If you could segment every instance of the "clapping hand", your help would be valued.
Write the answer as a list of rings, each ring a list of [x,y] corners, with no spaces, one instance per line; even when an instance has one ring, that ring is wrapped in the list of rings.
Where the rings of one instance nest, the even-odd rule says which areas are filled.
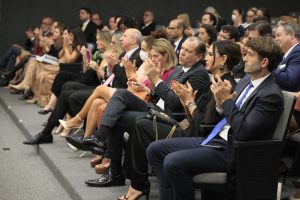
[[[134,91],[139,92],[147,92],[148,90],[148,88],[143,84],[138,82],[135,78],[130,78],[132,79],[128,79],[128,87],[131,87]]]
[[[123,65],[125,69],[126,75],[129,81],[129,79],[134,79],[136,76],[136,69],[135,64],[134,64],[128,59],[123,58],[122,61]]]
[[[232,99],[236,96],[236,95],[235,91],[234,93],[230,92],[232,91],[232,87],[231,83],[227,80],[222,81],[220,77],[221,76],[216,75],[213,79],[212,77],[212,85],[210,86],[211,90],[213,93],[216,101],[217,107],[221,108],[221,106],[225,100]]]
[[[147,59],[145,62],[145,73],[152,84],[154,85],[159,81],[162,79],[160,77],[161,73],[160,62],[158,66],[153,63],[150,59]]]
[[[188,81],[186,85],[182,84],[177,81],[173,80],[172,82],[171,80],[171,85],[172,89],[176,95],[180,98],[181,103],[184,105],[186,105],[187,102],[194,101],[196,97],[197,93],[197,89],[196,91],[193,91],[193,89],[191,85],[190,85]]]

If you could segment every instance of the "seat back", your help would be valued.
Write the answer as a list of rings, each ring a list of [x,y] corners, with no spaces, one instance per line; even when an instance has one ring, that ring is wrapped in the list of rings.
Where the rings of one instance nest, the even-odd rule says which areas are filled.
[[[276,140],[282,140],[285,136],[286,135],[288,130],[289,124],[293,111],[295,103],[295,98],[293,94],[289,92],[283,91],[284,105],[283,113],[281,115],[273,136],[273,139]]]

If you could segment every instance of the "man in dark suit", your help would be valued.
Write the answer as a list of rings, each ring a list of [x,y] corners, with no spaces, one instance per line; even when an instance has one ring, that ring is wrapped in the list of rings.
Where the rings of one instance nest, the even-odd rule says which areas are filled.
[[[97,25],[92,22],[91,20],[91,16],[92,14],[91,9],[83,7],[84,8],[80,8],[79,16],[81,23],[80,27],[81,29],[84,33],[86,37],[86,41],[89,43],[93,44],[95,47],[96,41],[96,39]]]
[[[299,25],[292,25],[287,23],[283,23],[277,27],[276,32],[276,37],[275,39],[278,43],[285,54],[282,60],[277,69],[273,74],[274,77],[277,84],[284,90],[292,92],[298,92],[295,94],[299,94],[300,90],[300,43],[299,45],[300,39],[300,29]],[[291,168],[293,175],[298,176],[300,175],[300,148],[299,146]],[[294,110],[292,121],[290,128],[291,132],[296,129],[300,127],[300,111]],[[287,142],[286,149],[289,149],[290,147]]]
[[[276,40],[284,53],[285,53],[282,60],[277,69],[273,74],[276,82],[282,89],[287,91],[296,92],[300,91],[300,43],[299,45],[300,39],[300,29],[299,25],[297,26],[285,23],[279,25],[276,31]]]
[[[169,140],[161,140],[150,144],[147,150],[147,158],[155,173],[159,180],[160,199],[165,200],[177,199],[178,200],[190,200],[195,199],[192,179],[193,175],[201,173],[212,172],[228,172],[228,179],[231,180],[234,175],[234,163],[233,140],[243,141],[271,139],[283,107],[283,98],[280,88],[274,83],[271,73],[277,66],[280,61],[282,53],[280,49],[270,37],[260,37],[260,38],[249,40],[248,45],[249,49],[247,54],[244,58],[245,64],[245,72],[250,75],[241,80],[237,85],[234,93],[231,93],[231,84],[227,81],[222,81],[219,77],[213,81],[211,88],[215,98],[218,110],[224,113],[225,118],[219,122],[217,126],[207,138],[176,138]]]
[[[145,36],[150,35],[152,31],[155,31],[156,25],[154,21],[154,15],[153,11],[149,10],[145,10],[147,11],[144,11],[143,19],[143,23],[140,25],[139,29],[141,32],[143,36]]]
[[[172,19],[174,20],[171,20],[168,27],[167,28],[167,32],[169,37],[173,43],[174,47],[177,57],[179,57],[180,50],[182,45],[186,38],[185,34],[184,36],[184,31],[186,27],[182,21],[183,20],[176,19]]]
[[[110,154],[111,158],[111,173],[113,177],[109,179],[110,181],[102,182],[103,178],[92,180],[86,182],[88,185],[101,187],[106,186],[118,185],[120,182],[124,182],[124,177],[122,174],[121,166],[122,148],[122,140],[123,132],[126,131],[129,133],[133,131],[136,118],[147,115],[150,108],[153,107],[157,107],[157,105],[148,104],[127,90],[120,89],[116,91],[110,100],[102,116],[101,126],[93,138],[88,138],[80,143],[78,146],[79,140],[75,138],[66,139],[76,147],[81,148],[87,145],[98,143],[97,148],[104,149],[104,142],[108,136],[107,146],[108,146],[107,154]],[[162,99],[162,105],[167,114],[178,111],[183,111],[183,108],[177,95],[173,91],[170,86],[170,80],[176,80],[181,83],[189,82],[194,90],[198,90],[200,94],[210,83],[208,74],[200,62],[204,57],[206,49],[205,44],[195,37],[191,37],[184,42],[181,50],[179,62],[182,67],[179,67],[171,74],[166,83],[161,81],[159,75],[153,67],[147,67],[147,74],[150,81],[154,88],[154,92],[158,97]]]

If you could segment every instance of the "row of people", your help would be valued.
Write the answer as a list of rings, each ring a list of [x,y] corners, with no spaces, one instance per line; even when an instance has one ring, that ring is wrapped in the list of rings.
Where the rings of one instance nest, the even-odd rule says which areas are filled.
[[[297,77],[299,33],[298,26],[282,23],[277,27],[275,41],[270,37],[272,30],[268,23],[260,21],[250,26],[242,44],[238,45],[239,31],[228,25],[222,26],[218,37],[213,36],[216,31],[208,26],[200,26],[198,37],[184,35],[185,26],[182,20],[175,19],[170,22],[166,32],[159,30],[143,40],[141,32],[133,28],[126,29],[119,39],[117,33],[111,36],[110,31],[100,30],[97,35],[97,50],[91,60],[86,41],[77,43],[77,36],[84,33],[82,29],[74,29],[63,34],[62,57],[64,61],[74,61],[72,55],[83,60],[83,74],[75,74],[56,70],[51,82],[47,87],[49,95],[51,87],[51,95],[49,103],[40,113],[44,114],[52,112],[44,129],[33,140],[23,142],[27,144],[53,143],[52,129],[61,123],[65,130],[82,127],[83,122],[87,117],[84,137],[72,135],[66,137],[71,146],[99,154],[92,162],[97,172],[102,174],[100,178],[85,182],[92,186],[105,186],[124,185],[125,181],[122,169],[122,154],[123,132],[128,132],[130,136],[127,145],[125,160],[125,177],[131,179],[131,185],[126,195],[119,199],[136,199],[140,196],[149,194],[150,184],[148,177],[146,150],[148,146],[148,159],[159,179],[161,199],[177,198],[182,199],[192,199],[191,175],[185,176],[187,172],[192,174],[201,173],[200,168],[208,168],[201,162],[190,162],[196,159],[185,156],[189,161],[182,161],[188,165],[182,166],[180,150],[185,148],[194,148],[204,159],[211,154],[219,157],[222,163],[204,162],[224,172],[227,161],[224,155],[225,149],[231,149],[231,144],[227,142],[227,132],[240,140],[261,139],[256,135],[252,135],[251,129],[239,129],[244,124],[238,119],[243,115],[251,122],[256,109],[262,109],[264,114],[259,122],[266,118],[272,119],[268,131],[273,129],[282,107],[282,99],[278,87],[273,84],[273,75],[278,85],[283,89],[294,92],[298,91]],[[192,141],[190,137],[180,145],[178,144],[186,139],[157,142],[151,146],[150,142],[172,136],[176,137],[207,136],[197,130],[199,122],[216,124],[222,117],[224,113],[229,123],[216,140],[211,140],[212,145],[222,146],[223,150],[218,152],[205,146],[199,148],[196,144],[192,147],[186,145],[195,142],[199,145],[198,139]],[[251,105],[247,112],[241,111],[234,104],[234,95],[235,77],[232,72],[241,62],[245,65],[245,72],[251,75],[240,81],[236,90],[238,94],[246,93],[245,86],[252,80],[251,92],[255,94],[245,105]],[[156,122],[157,132],[153,130],[153,120],[146,115],[152,108],[175,118],[174,113],[187,112],[185,117],[176,119],[181,122],[179,127],[161,122]],[[172,175],[177,173],[177,164],[183,170],[186,182],[185,190],[177,191],[178,179]],[[45,92],[47,89],[40,89],[46,85],[40,79],[39,75],[27,78],[31,88],[36,86],[31,79],[39,80],[38,91]],[[178,163],[173,166],[176,155],[171,159],[166,155],[174,151],[178,151]],[[169,174],[165,175],[162,163],[167,157],[172,165],[165,166]],[[92,85],[80,81],[80,79],[95,80]],[[72,118],[66,121],[60,120],[68,113]],[[278,69],[276,69],[282,57],[282,51],[286,54]],[[45,68],[40,66],[33,70],[37,73]],[[195,166],[195,163],[202,166],[189,168],[188,164]],[[265,87],[272,88],[269,93],[265,92]],[[270,100],[267,95],[276,96]],[[210,82],[209,73],[214,77]],[[161,38],[171,38],[171,42]],[[260,100],[266,104],[259,106]],[[260,122],[252,125],[260,127]],[[262,133],[261,137],[271,137]],[[38,62],[30,59],[28,63]],[[93,76],[88,75],[88,71],[92,72]],[[123,49],[123,53],[117,49]],[[119,43],[119,47],[114,46]],[[164,149],[161,145],[166,145]]]

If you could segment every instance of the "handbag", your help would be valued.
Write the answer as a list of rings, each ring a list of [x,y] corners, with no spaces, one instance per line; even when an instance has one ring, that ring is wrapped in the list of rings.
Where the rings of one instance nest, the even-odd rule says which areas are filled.
[[[166,114],[164,112],[158,111],[152,108],[151,108],[147,116],[148,118],[153,120],[153,131],[155,134],[155,138],[156,142],[158,139],[158,135],[157,122],[160,122],[165,124],[172,125],[172,127],[170,131],[165,139],[171,139],[177,127],[178,123],[176,120],[170,117]]]

